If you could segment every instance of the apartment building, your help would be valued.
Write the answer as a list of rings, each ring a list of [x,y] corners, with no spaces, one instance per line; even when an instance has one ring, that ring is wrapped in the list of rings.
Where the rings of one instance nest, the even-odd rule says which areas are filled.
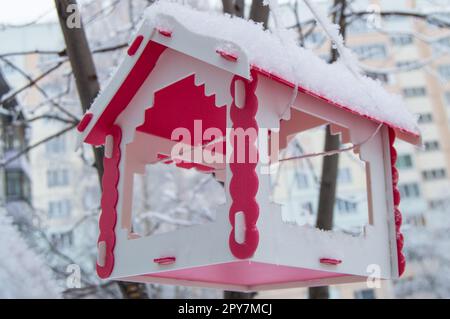
[[[27,163],[26,169],[21,171],[15,169],[7,173],[10,177],[7,189],[9,193],[14,192],[14,196],[25,197],[32,209],[32,213],[25,217],[37,219],[56,247],[67,250],[77,241],[84,240],[82,232],[77,239],[72,229],[77,222],[88,214],[97,214],[99,196],[98,181],[94,168],[88,169],[80,158],[82,156],[87,163],[92,160],[90,152],[83,154],[79,149],[76,153],[77,137],[73,130],[37,147],[13,163]],[[67,62],[61,68],[48,76],[38,83],[39,87],[44,90],[45,95],[36,87],[29,89],[20,96],[19,103],[27,119],[37,119],[27,123],[27,143],[33,145],[70,125],[48,118],[39,118],[44,115],[55,114],[55,104],[59,103],[64,90],[69,89],[70,73],[70,67]],[[1,52],[56,51],[64,48],[63,40],[59,24],[55,23],[42,23],[19,28],[6,29],[0,32]],[[7,57],[12,63],[33,78],[42,74],[58,62],[58,55],[35,54]],[[13,67],[5,63],[1,63],[5,78],[14,90],[26,85],[29,81]],[[81,112],[77,98],[73,93],[64,97],[65,105],[70,105],[68,111],[78,117]],[[23,146],[15,147],[17,138],[21,136],[17,130],[6,136],[11,136],[10,153],[19,151]]]
[[[393,16],[380,22],[384,34],[370,32],[350,33],[348,44],[368,68],[373,71],[370,75],[380,79],[389,90],[402,95],[411,112],[416,114],[423,137],[423,148],[416,148],[398,142],[398,167],[400,171],[401,181],[399,187],[402,197],[401,209],[405,212],[405,223],[425,223],[429,211],[445,206],[450,197],[448,192],[449,182],[448,175],[450,159],[448,103],[450,78],[449,71],[450,30],[441,28],[426,21],[404,17]],[[449,5],[439,7],[446,2],[436,2],[434,9],[428,1],[403,1],[378,1],[381,10],[400,10],[411,9],[427,12],[425,10],[443,12],[440,17],[448,20]]]
[[[26,124],[19,121],[24,117],[20,111],[16,111],[17,105],[16,98],[6,99],[12,91],[0,68],[0,99],[5,100],[0,111],[0,157],[2,161],[0,168],[0,205],[12,218],[17,225],[21,225],[30,209],[31,199],[30,174],[28,157],[26,156],[15,159],[18,154],[28,145],[28,128]]]

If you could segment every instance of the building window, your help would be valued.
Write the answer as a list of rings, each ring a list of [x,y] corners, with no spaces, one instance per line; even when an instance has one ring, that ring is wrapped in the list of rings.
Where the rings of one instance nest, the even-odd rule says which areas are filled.
[[[433,117],[431,113],[421,113],[423,114],[419,114],[418,123],[423,124],[427,123],[431,123],[433,121]]]
[[[48,153],[59,154],[65,152],[65,141],[64,136],[60,136],[51,140],[46,143],[46,150]]]
[[[69,175],[68,170],[64,169],[57,170],[57,169],[53,170],[53,169],[47,171],[47,185],[48,187],[67,186],[69,183]]]
[[[392,15],[382,16],[386,30],[407,30],[411,29],[411,18],[406,16]],[[397,8],[399,7],[392,3],[397,3],[402,1],[396,1],[388,0],[386,1],[380,1],[380,7],[385,9],[388,8]]]
[[[373,289],[363,289],[361,290],[355,291],[354,296],[355,294],[355,299],[376,299],[375,297],[375,293]]]
[[[371,31],[370,24],[364,19],[353,19],[347,26],[347,32],[350,34],[356,34],[367,33]]]
[[[399,191],[402,198],[416,198],[420,196],[420,192],[418,184],[414,183],[411,183],[407,184],[402,184],[398,186]]]
[[[301,206],[301,210],[304,214],[305,213],[309,215],[312,215],[313,213],[313,207],[311,202],[305,202],[307,203],[302,203]]]
[[[410,35],[402,35],[401,34],[397,35],[391,36],[391,41],[393,45],[398,46],[404,46],[409,45],[413,43],[413,37]]]
[[[448,204],[448,199],[432,199],[434,200],[430,200],[428,203],[429,208],[432,209],[438,210],[441,209],[445,209],[447,208],[449,203]]]
[[[421,97],[426,95],[426,91],[425,87],[411,87],[409,88],[405,88],[403,89],[403,93],[404,97],[408,98],[415,97]]]
[[[420,215],[415,215],[406,217],[405,220],[405,224],[417,226],[424,226],[426,225],[426,221],[425,216],[424,217],[421,213]]]
[[[448,92],[445,92],[444,97],[444,102],[447,109],[447,117],[450,122],[450,91],[446,91]]]
[[[425,151],[435,151],[440,149],[440,145],[438,141],[426,141],[428,142],[424,142],[424,147]]]
[[[48,207],[48,214],[49,218],[66,218],[70,217],[71,211],[71,203],[69,200],[65,199],[64,200],[52,201],[49,202]]]
[[[24,149],[26,141],[24,134],[25,131],[23,127],[14,125],[15,124],[9,123],[4,123],[5,127],[3,132],[4,136],[3,143],[4,141],[4,150],[6,151],[15,150],[19,151]]]
[[[431,180],[442,179],[446,177],[446,173],[445,169],[434,169],[430,170],[427,170],[422,172],[422,175],[425,180]]]
[[[386,48],[384,44],[368,44],[370,45],[365,45],[357,46],[352,48],[353,52],[358,56],[358,58],[362,60],[367,59],[382,59],[386,58],[387,54],[387,52]]]
[[[357,203],[346,200],[336,198],[336,206],[338,210],[342,213],[351,213],[356,212],[357,208]]]
[[[446,92],[445,95],[445,100],[446,106],[450,108],[450,91],[448,92]]]
[[[68,231],[70,232],[53,233],[51,236],[51,240],[53,244],[54,245],[59,248],[63,248],[72,246],[73,242],[73,235],[72,231]]]
[[[450,81],[450,65],[442,65],[438,67],[438,72],[442,79],[449,81]]]
[[[405,155],[399,155],[397,159],[396,166],[397,168],[401,169],[405,169],[412,168],[413,165],[412,156],[408,154],[403,154]]]
[[[440,28],[444,28],[448,25],[448,21],[450,21],[450,15],[449,13],[444,11],[445,12],[437,12],[434,14],[433,15],[434,19],[429,19],[428,22],[430,25],[439,27]]]
[[[300,172],[296,171],[298,172],[295,172],[295,178],[296,184],[298,188],[307,188],[309,184],[308,181],[308,176],[304,173]]]
[[[326,38],[322,33],[318,32],[314,32],[310,34],[305,38],[305,44],[308,44],[312,46],[316,46],[321,44],[325,42]]]
[[[29,179],[27,175],[21,170],[8,170],[5,172],[6,196],[6,201],[13,201],[22,200],[29,201],[31,196],[31,187]]]
[[[342,168],[338,170],[338,175],[337,179],[338,183],[348,184],[352,182],[352,178],[351,169],[349,168]]]
[[[432,46],[435,53],[440,53],[444,51],[448,51],[448,50],[450,47],[450,37],[444,37],[433,43]]]
[[[387,83],[389,82],[389,78],[388,74],[384,73],[367,72],[366,75],[368,77],[381,82],[383,83]]]

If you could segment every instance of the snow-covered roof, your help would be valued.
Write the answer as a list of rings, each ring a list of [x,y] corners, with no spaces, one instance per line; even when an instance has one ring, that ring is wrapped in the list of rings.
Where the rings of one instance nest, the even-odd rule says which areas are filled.
[[[329,64],[317,56],[310,50],[299,47],[294,38],[295,34],[285,34],[281,37],[263,29],[262,25],[243,19],[213,12],[200,11],[179,4],[167,2],[158,2],[148,8],[145,14],[148,22],[156,26],[166,23],[160,14],[170,15],[180,22],[189,30],[199,34],[222,39],[236,44],[245,52],[251,65],[277,76],[287,81],[358,113],[401,129],[416,135],[420,135],[415,116],[409,112],[400,95],[389,93],[382,87],[381,83],[365,76],[357,78],[347,68],[343,63],[338,62]]]
[[[368,118],[378,123],[387,124],[396,130],[400,138],[416,144],[420,142],[420,133],[414,116],[409,112],[400,95],[387,92],[380,83],[365,76],[356,75],[340,62],[328,64],[309,50],[299,47],[294,38],[289,31],[273,33],[263,29],[262,25],[247,20],[218,13],[201,11],[180,4],[160,1],[150,6],[145,13],[145,19],[137,34],[143,42],[149,40],[170,46],[170,40],[157,40],[164,38],[151,30],[171,30],[176,23],[196,38],[184,39],[181,47],[174,49],[197,58],[204,58],[205,62],[210,63],[211,55],[210,51],[214,52],[213,56],[217,59],[215,51],[224,49],[233,54],[240,55],[240,59],[229,71],[245,77],[249,76],[250,68],[256,69],[275,80],[293,87],[297,86],[300,91],[324,99],[329,103],[346,110]],[[119,106],[111,107],[109,112],[106,111],[115,94],[122,89],[131,94],[131,89],[122,87],[126,77],[134,69],[143,49],[139,48],[136,55],[126,56],[110,81],[102,91],[90,109],[89,118],[81,135],[82,140],[95,144],[101,144],[101,139],[88,139],[94,127],[105,125],[104,118],[115,119],[120,113],[119,107],[126,107],[123,100]],[[207,45],[219,45],[224,47],[205,48],[198,44],[207,43]],[[199,37],[213,40],[194,43]],[[220,64],[213,63],[220,68]],[[149,61],[143,63],[149,65]]]

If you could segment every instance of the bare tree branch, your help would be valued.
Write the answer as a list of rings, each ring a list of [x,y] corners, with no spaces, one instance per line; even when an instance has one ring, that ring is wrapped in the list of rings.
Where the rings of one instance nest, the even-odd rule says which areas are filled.
[[[45,115],[40,115],[32,118],[26,119],[20,122],[26,123],[30,123],[39,120],[43,119],[54,120],[64,123],[69,124],[73,124],[77,125],[78,123],[78,121],[71,120],[60,117],[56,115],[55,115],[43,114]]]
[[[0,54],[0,57],[9,57],[27,55],[55,55],[61,57],[67,57],[67,51],[68,50],[65,49],[61,50],[39,50],[19,51],[9,52],[2,54]],[[105,53],[122,49],[127,47],[129,43],[121,43],[116,45],[104,47],[97,48],[92,50],[92,53],[95,54],[101,53]]]
[[[68,60],[62,60],[64,61],[60,61],[52,67],[35,78],[30,80],[27,84],[18,89],[10,94],[7,95],[7,97],[0,101],[0,105],[4,105],[3,104],[8,102],[15,98],[15,97],[27,89],[33,86],[34,86],[40,81],[53,72],[61,67]]]
[[[78,121],[78,118],[74,115],[65,109],[48,96],[47,92],[43,89],[36,83],[34,83],[34,87],[55,107],[63,113],[71,118],[76,121]],[[7,59],[2,57],[0,57],[1,60],[3,61],[12,68],[18,72],[32,84],[33,80],[25,71],[18,67]]]
[[[440,19],[437,15],[440,13],[422,13],[414,11],[406,11],[396,10],[394,11],[382,11],[378,12],[368,11],[358,11],[349,13],[344,15],[345,18],[349,17],[360,16],[375,15],[379,15],[383,17],[394,16],[410,17],[424,20],[429,23],[437,26],[443,28],[450,28],[450,22]]]

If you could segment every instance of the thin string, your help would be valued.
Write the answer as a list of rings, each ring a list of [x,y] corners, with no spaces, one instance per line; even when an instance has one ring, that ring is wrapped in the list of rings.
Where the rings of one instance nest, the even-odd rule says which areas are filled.
[[[328,151],[314,153],[310,153],[302,155],[287,158],[281,159],[280,158],[279,162],[282,162],[307,158],[322,156],[331,156],[336,154],[345,152],[353,150],[360,147],[368,142],[374,138],[379,131],[383,125],[384,124],[379,124],[375,131],[368,137],[364,140],[361,142],[345,148]]]
[[[310,153],[292,157],[280,159],[278,162],[282,162],[302,159],[323,156],[331,156],[336,154],[350,151],[360,147],[367,143],[375,137],[378,133],[383,125],[384,124],[379,124],[372,134],[362,141],[361,142],[345,148],[328,151]],[[183,152],[179,154],[176,158],[169,156],[165,158],[162,158],[156,161],[150,164],[156,164],[162,162],[172,161],[179,160],[184,155],[188,155],[199,147],[191,147],[187,152]],[[223,136],[205,144],[200,148],[203,150],[209,146],[226,140],[226,137]],[[215,169],[215,171],[220,171],[226,169]],[[203,162],[198,164],[204,164]],[[275,162],[271,165],[276,164]]]

